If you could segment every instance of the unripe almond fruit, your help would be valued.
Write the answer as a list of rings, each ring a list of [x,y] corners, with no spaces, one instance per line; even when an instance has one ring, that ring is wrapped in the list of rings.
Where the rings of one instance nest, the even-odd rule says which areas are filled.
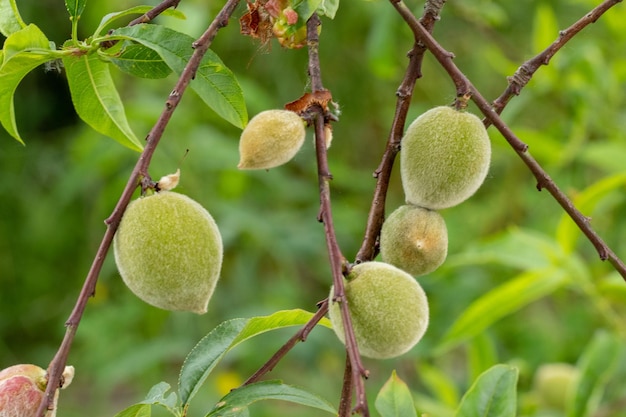
[[[114,240],[114,251],[116,263],[121,276],[130,290],[142,300],[154,306],[167,310],[190,311],[201,314],[206,312],[208,303],[218,281],[222,263],[223,249],[220,233],[214,220],[207,210],[194,200],[184,195],[169,191],[163,191],[158,193],[135,200],[129,204],[120,224]]]
[[[473,114],[461,111],[445,106],[431,109],[415,119],[407,129],[401,143],[401,177],[407,203],[434,210],[455,206],[472,196],[482,184],[489,170],[491,148],[488,134],[481,120]]]
[[[443,218],[438,212],[413,205],[404,205],[395,210],[385,221],[382,227],[380,238],[380,251],[383,262],[389,263],[415,276],[427,274],[438,268],[446,260],[448,245],[448,237],[446,225]]]
[[[535,374],[533,384],[533,389],[537,395],[542,405],[545,407],[562,410],[566,409],[568,397],[573,389],[579,373],[578,369],[573,365],[566,363],[547,363],[539,367]]]
[[[44,397],[48,381],[47,371],[35,365],[27,364],[22,364],[9,367],[0,371],[0,417],[36,417],[38,408]],[[63,374],[64,378],[62,388],[67,387],[71,382],[75,369],[71,366],[66,366]],[[58,389],[51,404],[52,408],[47,411],[45,417],[55,417],[56,413],[56,405],[58,397]]]
[[[391,265],[380,262],[365,262],[354,266],[344,281],[346,297],[356,341],[361,355],[378,359],[392,358],[403,354],[416,345],[427,329],[429,318],[429,309],[426,295],[417,281],[409,274]],[[330,298],[329,317],[335,332],[341,341],[345,344],[345,336],[340,304],[334,301],[334,287],[331,287]]]
[[[239,169],[269,169],[283,164],[291,160],[302,147],[306,135],[304,122],[300,116],[293,111],[275,109],[261,112],[251,119],[243,131],[240,139],[239,150],[240,156]]]

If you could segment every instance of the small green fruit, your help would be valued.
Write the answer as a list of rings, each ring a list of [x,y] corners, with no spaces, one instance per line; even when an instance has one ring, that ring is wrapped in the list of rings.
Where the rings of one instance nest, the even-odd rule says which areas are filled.
[[[417,281],[407,273],[391,265],[380,262],[366,262],[354,266],[344,282],[345,286],[345,294],[359,351],[364,356],[378,359],[393,358],[405,353],[418,343],[427,329],[429,318],[429,310],[426,295]],[[339,303],[332,302],[329,309],[329,316],[335,332],[341,341],[345,343],[344,327]],[[329,301],[334,299],[334,287],[331,288]]]
[[[568,397],[571,393],[578,375],[578,371],[576,367],[567,363],[550,363],[542,365],[538,368],[535,374],[533,385],[534,390],[537,395],[540,402],[544,407],[562,410],[566,409]]]
[[[130,290],[142,300],[154,306],[167,310],[190,311],[201,314],[206,312],[208,303],[218,281],[222,263],[223,249],[220,233],[212,217],[199,203],[184,195],[168,191],[163,191],[153,195],[137,199],[129,204],[120,224],[114,240],[114,251],[116,263],[121,276]]]
[[[434,210],[451,207],[463,202],[474,194],[482,184],[489,170],[491,150],[488,134],[481,120],[473,114],[456,110],[446,105],[432,109],[419,116],[407,129],[401,143],[401,177],[407,203]]]
[[[239,148],[240,156],[239,169],[269,169],[283,164],[291,160],[303,145],[306,135],[304,122],[299,115],[294,112],[286,110],[268,110],[260,113],[251,119],[243,131],[240,140]]]
[[[427,274],[438,268],[446,260],[448,245],[448,237],[446,225],[443,218],[438,212],[411,205],[404,205],[395,210],[385,221],[382,227],[380,238],[380,252],[383,261],[391,264],[415,276]]]

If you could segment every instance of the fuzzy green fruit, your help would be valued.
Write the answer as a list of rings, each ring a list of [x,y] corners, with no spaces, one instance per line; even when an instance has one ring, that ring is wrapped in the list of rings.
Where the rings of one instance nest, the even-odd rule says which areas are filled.
[[[562,410],[566,409],[568,397],[571,393],[578,375],[578,371],[576,367],[567,363],[550,363],[540,366],[536,371],[533,383],[534,390],[541,404],[545,407]]]
[[[130,290],[142,300],[154,306],[167,310],[190,311],[200,314],[205,313],[219,277],[222,262],[223,248],[220,233],[212,217],[199,203],[184,195],[168,191],[163,191],[153,195],[139,198],[129,204],[114,239],[114,251],[116,263],[121,276]]]
[[[434,210],[455,206],[472,196],[482,184],[489,170],[491,150],[488,134],[481,120],[473,114],[456,110],[446,105],[432,109],[419,116],[408,128],[401,142],[401,177],[407,203]]]
[[[345,280],[345,295],[347,300],[355,336],[361,355],[377,359],[393,358],[405,353],[417,344],[427,329],[429,318],[429,309],[426,295],[415,279],[407,273],[391,265],[380,262],[367,262],[354,266]],[[332,302],[329,309],[329,316],[335,332],[341,341],[345,343],[344,327],[339,303]],[[330,300],[334,300],[334,288],[331,287]]]
[[[251,119],[243,131],[240,139],[239,150],[240,156],[239,169],[269,169],[283,164],[291,160],[302,147],[306,135],[304,122],[299,115],[294,112],[286,110],[268,110],[260,113]]]
[[[443,218],[438,212],[411,205],[404,205],[395,210],[385,221],[382,227],[380,238],[380,251],[382,260],[395,266],[415,276],[427,274],[438,268],[446,260],[448,245],[448,237],[446,225]]]

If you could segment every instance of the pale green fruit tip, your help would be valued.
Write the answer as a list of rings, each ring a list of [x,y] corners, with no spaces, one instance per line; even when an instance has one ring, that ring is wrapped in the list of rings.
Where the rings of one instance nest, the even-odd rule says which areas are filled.
[[[434,210],[448,208],[459,204],[469,198],[480,188],[489,170],[491,150],[488,134],[481,120],[473,114],[461,111],[445,106],[432,109],[419,116],[407,129],[401,143],[401,177],[407,203]]]
[[[367,262],[354,266],[344,283],[347,302],[358,348],[362,356],[378,359],[385,359],[400,356],[415,346],[423,336],[428,326],[429,312],[427,297],[419,283],[409,274],[391,265],[380,262]],[[345,344],[345,336],[340,304],[333,301],[335,289],[331,287],[329,317],[335,332],[340,340]]]
[[[448,247],[448,236],[447,229],[444,219],[438,212],[411,205],[404,205],[395,210],[385,221],[382,227],[380,238],[380,251],[382,260],[399,268],[414,276],[427,274],[437,269],[446,259]]]
[[[190,311],[200,314],[205,313],[220,274],[223,254],[223,247],[220,234],[214,219],[199,203],[184,195],[168,191],[163,191],[153,195],[139,198],[129,204],[114,239],[114,255],[119,272],[129,289],[142,300],[152,305],[166,310],[181,311]]]
[[[538,397],[541,405],[550,408],[562,410],[566,409],[569,396],[573,394],[573,390],[579,374],[578,369],[573,365],[566,363],[548,363],[540,366],[535,373],[533,384],[533,390]]]
[[[252,118],[242,132],[239,145],[240,161],[238,165],[238,169],[267,169],[279,166],[291,160],[303,145],[306,135],[304,122],[300,116],[293,111],[275,109],[263,111]]]

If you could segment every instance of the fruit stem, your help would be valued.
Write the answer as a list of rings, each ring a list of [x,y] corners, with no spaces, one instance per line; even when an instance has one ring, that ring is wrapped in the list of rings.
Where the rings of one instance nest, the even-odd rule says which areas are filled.
[[[146,144],[112,213],[105,221],[107,228],[86,278],[73,310],[66,322],[66,332],[62,342],[55,356],[48,366],[48,376],[49,380],[44,397],[35,416],[44,417],[53,403],[55,392],[60,382],[74,337],[83,314],[88,300],[95,292],[96,283],[112,241],[122,216],[130,200],[142,177],[148,177],[147,170],[155,150],[173,113],[181,99],[186,88],[192,80],[201,61],[218,31],[228,24],[228,20],[234,11],[240,0],[228,0],[204,33],[197,41],[193,43],[194,52],[182,73],[174,89],[166,101],[165,108],[147,137]],[[156,12],[152,13],[148,12],[145,16],[152,18],[166,9],[163,5],[176,6],[178,1],[166,0],[155,7]]]

